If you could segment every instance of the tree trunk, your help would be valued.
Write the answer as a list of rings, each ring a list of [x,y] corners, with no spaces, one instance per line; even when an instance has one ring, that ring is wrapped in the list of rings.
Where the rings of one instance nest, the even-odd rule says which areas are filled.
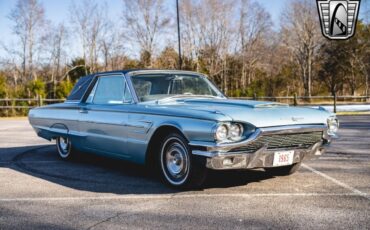
[[[312,73],[312,60],[311,51],[308,51],[309,53],[307,60],[308,64],[307,82],[307,88],[309,100],[310,100],[311,96],[311,89]]]
[[[22,62],[22,78],[24,78],[25,78],[27,73],[26,72],[26,44],[28,43],[24,42],[23,47]],[[23,80],[25,79],[21,79]]]
[[[365,74],[365,96],[368,97],[369,97],[369,75],[367,74]]]
[[[225,80],[224,87],[225,87],[224,90],[225,95],[229,94],[228,93],[228,85],[227,76],[228,76],[226,72],[225,74],[227,64],[226,57],[225,59],[222,66],[223,66],[223,72],[222,70],[223,76],[224,82]]]

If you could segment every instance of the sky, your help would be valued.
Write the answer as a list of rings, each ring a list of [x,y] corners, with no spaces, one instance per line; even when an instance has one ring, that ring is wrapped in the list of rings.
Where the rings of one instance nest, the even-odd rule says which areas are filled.
[[[69,11],[72,2],[78,3],[84,0],[40,0],[45,9],[45,15],[47,19],[51,21],[52,24],[56,25],[63,22],[66,26],[70,23],[69,18]],[[0,42],[5,44],[9,44],[14,41],[15,41],[14,36],[12,33],[12,22],[8,18],[10,12],[16,4],[17,0],[0,0]],[[282,8],[287,0],[256,0],[260,3],[268,10],[271,15],[274,22],[278,22],[279,16]],[[106,0],[107,4],[109,8],[109,15],[119,15],[122,10],[122,0]],[[175,9],[175,0],[165,0],[168,9]],[[0,48],[0,57],[4,55],[4,51]]]
[[[67,26],[69,23],[69,9],[73,1],[76,3],[84,1],[82,0],[40,0],[45,9],[46,18],[51,21],[52,24],[56,24],[63,23]],[[7,18],[10,13],[11,9],[13,9],[17,1],[18,0],[0,0],[0,42],[7,44],[9,44],[9,41],[14,41],[14,36],[13,36],[11,27],[12,25],[11,21]],[[271,14],[272,20],[275,24],[275,28],[279,27],[279,20],[281,12],[286,4],[289,0],[255,0],[265,7],[266,10]],[[106,0],[107,4],[109,8],[109,15],[120,15],[122,8],[122,0]],[[168,9],[173,8],[175,11],[175,0],[165,0]],[[368,9],[370,0],[362,0],[362,5],[366,4]],[[0,56],[2,56],[3,52],[0,48]],[[361,13],[365,7],[361,6]],[[360,17],[364,15],[360,13]]]

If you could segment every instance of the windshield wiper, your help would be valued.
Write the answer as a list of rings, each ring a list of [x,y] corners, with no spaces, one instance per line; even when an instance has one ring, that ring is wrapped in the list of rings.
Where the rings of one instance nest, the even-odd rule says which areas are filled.
[[[183,94],[181,95],[176,95],[157,100],[156,103],[160,103],[161,101],[161,103],[170,101],[175,100],[181,98],[197,98],[201,97],[206,98],[222,98],[218,96],[208,95],[195,95],[187,94]]]

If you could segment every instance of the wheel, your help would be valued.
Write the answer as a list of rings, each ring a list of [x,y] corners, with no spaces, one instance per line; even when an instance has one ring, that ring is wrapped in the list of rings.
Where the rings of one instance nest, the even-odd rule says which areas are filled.
[[[285,176],[290,175],[296,172],[300,167],[301,163],[300,162],[291,165],[279,167],[265,168],[265,171],[271,174],[272,175],[281,176]]]
[[[169,184],[175,187],[182,188],[193,188],[200,187],[205,180],[207,172],[205,165],[205,158],[198,157],[191,154],[191,150],[186,139],[182,135],[175,133],[173,133],[166,136],[163,140],[160,146],[159,163],[161,174],[164,181]]]
[[[75,152],[73,149],[72,143],[70,139],[71,138],[65,137],[58,137],[57,139],[56,137],[56,142],[58,153],[61,158],[66,160],[68,159],[72,159],[75,153]]]

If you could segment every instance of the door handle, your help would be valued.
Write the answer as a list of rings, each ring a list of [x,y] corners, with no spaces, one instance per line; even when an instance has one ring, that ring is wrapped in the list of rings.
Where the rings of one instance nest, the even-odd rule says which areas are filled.
[[[85,108],[80,108],[79,113],[82,113],[87,114],[88,112],[89,111]]]

